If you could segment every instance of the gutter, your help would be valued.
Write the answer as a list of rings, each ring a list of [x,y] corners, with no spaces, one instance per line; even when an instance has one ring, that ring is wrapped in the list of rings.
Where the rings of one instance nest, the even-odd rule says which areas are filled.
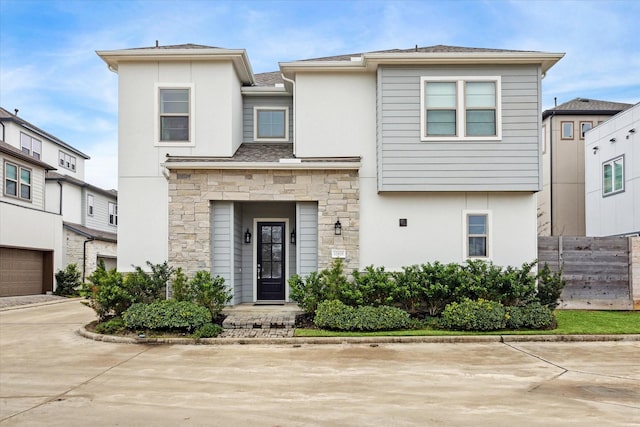
[[[293,145],[293,155],[296,156],[296,144],[297,140],[296,133],[296,122],[297,102],[295,86],[295,81],[286,77],[283,72],[281,75],[284,81],[291,83],[292,87],[293,107],[291,117],[293,121],[293,133],[292,137]]]
[[[302,162],[224,162],[198,161],[175,161],[162,163],[161,165],[169,170],[199,169],[206,170],[289,170],[328,170],[339,169],[356,170],[361,167],[361,162],[359,161],[338,161],[334,162],[328,161]],[[299,159],[290,159],[294,161]]]

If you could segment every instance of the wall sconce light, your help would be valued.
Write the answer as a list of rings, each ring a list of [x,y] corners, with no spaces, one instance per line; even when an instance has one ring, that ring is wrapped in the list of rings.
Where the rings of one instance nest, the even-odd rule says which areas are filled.
[[[338,219],[334,225],[334,231],[335,235],[341,235],[342,233],[342,226],[339,220]]]
[[[595,155],[597,152],[599,148],[598,146],[594,146],[593,149],[593,154]]]
[[[290,242],[291,244],[295,244],[296,242],[296,235],[295,230],[294,228],[290,234]]]
[[[632,134],[636,132],[636,129],[634,128],[631,129],[630,128],[628,132]]]
[[[616,142],[616,138],[614,137],[615,138],[612,138],[608,141],[612,143]]]
[[[251,243],[251,239],[252,235],[248,228],[244,235],[244,242],[245,244],[249,244]]]

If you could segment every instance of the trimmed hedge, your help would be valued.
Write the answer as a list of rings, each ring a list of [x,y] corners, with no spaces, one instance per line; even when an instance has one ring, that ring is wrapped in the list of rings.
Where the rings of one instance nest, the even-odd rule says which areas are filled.
[[[208,309],[193,303],[184,301],[166,300],[155,302],[150,304],[138,303],[131,305],[124,313],[122,317],[127,328],[135,330],[145,329],[154,330],[185,330],[190,332],[199,328],[205,324],[212,322],[211,314]]]
[[[370,306],[354,307],[348,306],[337,300],[319,302],[314,320],[315,325],[323,329],[346,331],[372,331],[402,329],[407,328],[410,324],[410,317],[408,313],[395,307],[383,306],[374,307]]]
[[[507,314],[508,318],[506,327],[510,329],[544,329],[548,328],[555,323],[555,318],[551,309],[537,302],[535,302],[523,307],[511,306],[513,307],[507,307]]]
[[[507,313],[504,306],[498,302],[481,299],[475,300],[471,300],[467,298],[460,302],[454,302],[446,306],[443,312],[440,322],[443,328],[453,330],[482,331],[488,331],[504,329],[507,323]]]

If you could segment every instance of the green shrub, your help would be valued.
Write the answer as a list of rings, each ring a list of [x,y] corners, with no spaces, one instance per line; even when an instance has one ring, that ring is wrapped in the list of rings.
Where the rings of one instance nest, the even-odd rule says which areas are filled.
[[[506,327],[509,329],[547,329],[555,323],[555,318],[551,309],[537,302],[533,302],[523,307],[513,306],[506,308],[508,317]]]
[[[319,303],[314,320],[315,325],[324,329],[347,331],[369,331],[403,329],[410,325],[410,318],[408,313],[395,307],[383,306],[374,307],[370,306],[352,307],[345,304],[337,300],[330,300]]]
[[[95,329],[97,333],[102,334],[116,334],[121,332],[125,330],[126,326],[124,320],[120,317],[115,317],[107,321],[97,324]]]
[[[393,305],[397,302],[396,298],[403,296],[398,294],[396,284],[391,273],[385,271],[384,267],[375,268],[372,266],[367,266],[363,272],[353,271],[353,277],[355,288],[353,293],[358,296],[353,305],[371,305],[369,306]]]
[[[552,271],[546,262],[543,267],[539,271],[537,277],[538,281],[536,298],[541,304],[553,310],[553,309],[557,307],[559,299],[566,282],[562,277],[562,268],[557,272]]]
[[[145,262],[151,271],[150,274],[138,266],[134,266],[134,271],[126,275],[124,279],[124,286],[133,297],[134,302],[150,303],[165,298],[165,290],[173,272],[173,268],[169,266],[167,262],[160,264],[153,264],[149,261]]]
[[[97,268],[91,275],[87,277],[87,282],[81,286],[81,295],[86,297],[89,301],[89,306],[95,310],[100,321],[103,321],[113,316],[121,316],[124,311],[134,302],[134,298],[123,285],[123,276],[114,269],[107,271],[104,263],[101,259]]]
[[[171,281],[171,297],[178,301],[192,301],[195,299],[187,277],[180,266],[174,270],[173,278]]]
[[[297,275],[292,276],[289,280],[290,290],[290,298],[294,301],[307,313],[314,313],[319,303],[328,300],[338,300],[350,305],[358,305],[362,298],[362,296],[353,284],[349,282],[343,271],[342,259],[336,259],[329,269],[325,269],[318,273],[313,271],[304,279]]]
[[[196,339],[205,338],[211,338],[216,337],[222,333],[224,329],[220,325],[209,323],[203,325],[191,335]]]
[[[211,322],[211,315],[208,309],[190,302],[170,300],[162,300],[150,304],[140,303],[135,303],[125,311],[122,317],[127,328],[137,330],[185,330],[189,332],[193,331],[199,328],[203,325]]]
[[[224,278],[217,276],[214,278],[208,271],[198,271],[189,283],[189,288],[193,296],[193,302],[209,310],[212,318],[218,317],[223,308],[232,298],[231,291],[224,285]]]
[[[446,306],[442,314],[441,321],[441,326],[446,329],[455,330],[482,331],[487,331],[505,329],[507,319],[505,307],[498,302],[481,299],[475,300],[465,299],[460,302],[454,302]]]
[[[57,295],[68,296],[75,296],[79,295],[79,290],[81,286],[81,274],[76,264],[68,264],[64,270],[60,270],[55,274],[56,282],[56,290],[53,292]]]

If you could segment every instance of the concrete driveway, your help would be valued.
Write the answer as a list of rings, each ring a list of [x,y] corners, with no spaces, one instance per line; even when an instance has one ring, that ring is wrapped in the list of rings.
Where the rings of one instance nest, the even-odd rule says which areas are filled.
[[[396,426],[530,426],[595,425],[636,426],[640,424],[640,342],[542,343],[392,344],[290,345],[158,346],[96,342],[76,335],[76,329],[94,319],[93,311],[76,301],[0,312],[0,425],[94,426],[113,425],[128,426],[201,425],[224,426],[365,426],[369,425]]]

